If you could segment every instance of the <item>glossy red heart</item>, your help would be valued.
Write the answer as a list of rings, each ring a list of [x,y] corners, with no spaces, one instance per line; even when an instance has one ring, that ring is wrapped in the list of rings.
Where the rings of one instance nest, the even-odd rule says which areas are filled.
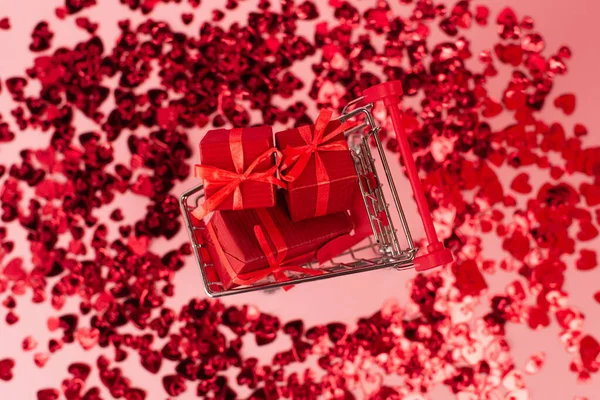
[[[569,94],[564,94],[558,97],[554,101],[554,105],[558,108],[562,110],[566,115],[570,115],[574,112],[576,103],[576,99],[574,94],[568,93]]]
[[[532,191],[532,187],[529,183],[529,175],[526,173],[521,173],[514,178],[511,184],[511,189],[518,193],[522,194],[526,194],[531,192]]]

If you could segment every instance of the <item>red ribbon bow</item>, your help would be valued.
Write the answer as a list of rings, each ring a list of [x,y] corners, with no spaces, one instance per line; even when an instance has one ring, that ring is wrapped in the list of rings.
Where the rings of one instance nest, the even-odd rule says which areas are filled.
[[[330,186],[329,178],[326,167],[319,154],[322,151],[348,151],[348,146],[345,139],[331,140],[356,124],[348,122],[342,124],[330,133],[325,136],[325,131],[332,117],[332,111],[327,109],[322,109],[315,123],[313,132],[310,126],[302,126],[298,128],[299,134],[306,143],[306,145],[294,147],[289,147],[283,150],[283,163],[281,169],[281,176],[284,181],[292,182],[298,178],[304,171],[310,160],[313,155],[315,156],[316,179],[317,185],[317,202],[315,216],[321,216],[326,214],[328,205]]]
[[[227,197],[233,193],[233,209],[238,210],[243,209],[243,200],[240,185],[245,181],[251,181],[269,183],[285,188],[285,183],[276,178],[275,174],[282,160],[282,155],[276,148],[272,148],[266,151],[253,161],[251,165],[243,172],[244,161],[243,156],[243,149],[241,139],[241,129],[233,129],[230,133],[230,148],[235,171],[230,171],[210,166],[200,165],[195,165],[195,176],[203,179],[211,184],[222,185],[221,189],[191,212],[197,219],[202,219],[209,213],[215,210]],[[274,166],[263,172],[253,172],[256,167],[261,163],[270,158],[274,153],[276,157],[276,161]]]
[[[261,221],[263,227],[257,224],[254,228],[254,232],[260,246],[266,257],[269,267],[256,271],[240,274],[236,274],[228,261],[211,224],[207,225],[208,233],[223,266],[227,272],[232,277],[232,282],[238,285],[251,285],[272,274],[279,283],[290,280],[284,272],[289,271],[307,274],[312,276],[323,275],[323,271],[313,269],[300,266],[292,265],[299,258],[288,260],[283,262],[288,250],[287,246],[276,224],[265,209],[257,209],[256,211]],[[273,252],[265,234],[265,229],[276,248],[277,256]],[[288,291],[293,285],[283,287]]]

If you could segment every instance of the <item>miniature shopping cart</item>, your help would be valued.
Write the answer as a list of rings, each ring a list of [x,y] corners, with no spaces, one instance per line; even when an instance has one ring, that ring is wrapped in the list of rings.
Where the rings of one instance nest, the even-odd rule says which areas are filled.
[[[386,268],[401,270],[412,268],[422,271],[452,262],[452,255],[438,239],[403,126],[399,105],[402,92],[401,81],[392,81],[366,89],[361,97],[348,104],[339,118],[341,123],[351,119],[359,121],[357,125],[345,133],[359,178],[359,185],[373,235],[349,250],[324,264],[310,263],[304,267],[321,270],[321,275],[311,275],[293,272],[288,275],[289,280],[282,282],[270,277],[251,285],[225,289],[214,272],[209,271],[214,268],[206,252],[202,251],[205,246],[202,241],[204,225],[195,223],[191,212],[204,200],[203,186],[199,185],[181,195],[180,206],[202,276],[206,292],[209,296],[216,297],[259,290],[268,290],[284,286]],[[414,196],[429,244],[424,255],[418,256],[411,232],[378,134],[381,129],[377,124],[372,114],[374,103],[383,101],[391,120]],[[386,176],[383,183],[377,171],[376,159],[371,152],[370,142],[374,142],[381,168]],[[387,185],[387,195],[391,197],[391,205],[384,194]],[[403,236],[399,237],[398,222]]]

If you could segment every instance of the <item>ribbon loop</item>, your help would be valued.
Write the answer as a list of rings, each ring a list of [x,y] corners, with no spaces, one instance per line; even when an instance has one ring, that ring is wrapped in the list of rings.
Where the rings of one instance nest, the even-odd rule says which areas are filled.
[[[229,195],[234,194],[233,210],[243,209],[243,200],[240,186],[242,182],[249,181],[268,183],[284,188],[286,184],[275,176],[276,173],[282,161],[282,153],[275,148],[270,148],[253,161],[246,171],[234,172],[210,166],[200,165],[195,165],[194,174],[204,180],[216,185],[220,185],[223,187],[204,202],[191,212],[193,216],[201,220],[209,213],[215,210]],[[255,169],[263,162],[273,156],[275,154],[275,164],[270,168],[263,172],[254,172]],[[234,154],[231,155],[236,158]]]

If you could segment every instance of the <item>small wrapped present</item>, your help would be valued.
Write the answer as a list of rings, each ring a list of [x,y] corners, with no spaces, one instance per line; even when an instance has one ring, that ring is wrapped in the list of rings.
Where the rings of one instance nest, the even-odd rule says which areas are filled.
[[[277,185],[285,188],[285,184],[276,177],[281,157],[280,152],[274,147],[271,127],[261,126],[249,128],[219,129],[209,131],[200,142],[200,154],[201,164],[195,166],[195,175],[203,179],[204,184],[205,202],[200,205],[192,213],[196,218],[201,219],[211,212],[217,210],[236,210],[271,207],[275,205],[276,200],[275,193]]]
[[[213,215],[206,227],[206,241],[211,258],[222,283],[226,289],[239,285],[250,285],[272,275],[280,282],[287,280],[286,271],[296,272],[319,276],[322,271],[301,267],[304,263],[315,260],[316,250],[331,240],[352,231],[353,227],[348,213],[338,213],[299,222],[291,221],[284,201],[280,198],[276,206],[268,209],[259,209],[235,211],[219,211]]]
[[[322,110],[315,125],[305,126],[276,133],[276,144],[283,154],[281,169],[282,179],[287,182],[288,190],[285,194],[292,220],[297,221],[348,210],[352,204],[357,184],[357,175],[355,166],[346,141],[344,137],[344,132],[351,128],[354,124],[331,121],[331,110]]]

